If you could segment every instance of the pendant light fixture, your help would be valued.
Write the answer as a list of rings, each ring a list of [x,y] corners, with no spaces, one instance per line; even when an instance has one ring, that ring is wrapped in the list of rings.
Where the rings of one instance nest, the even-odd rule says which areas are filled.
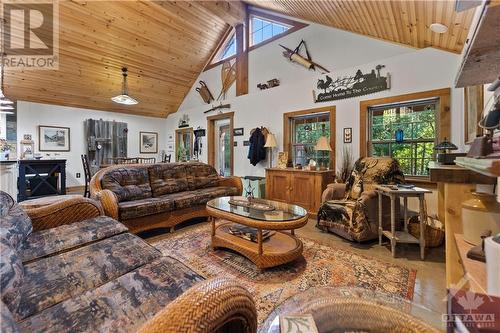
[[[112,101],[119,104],[130,105],[134,105],[139,104],[137,100],[128,95],[127,75],[127,68],[123,66],[122,71],[123,78],[122,87],[122,92],[121,94],[111,98]]]
[[[3,42],[1,46],[0,73],[0,113],[3,114],[14,114],[13,109],[14,111],[13,102],[14,101],[9,100],[4,94],[4,67],[5,63],[4,59],[5,55],[3,47],[4,47]],[[4,19],[2,19],[2,21],[1,28],[2,28],[0,33],[1,33],[3,37]]]

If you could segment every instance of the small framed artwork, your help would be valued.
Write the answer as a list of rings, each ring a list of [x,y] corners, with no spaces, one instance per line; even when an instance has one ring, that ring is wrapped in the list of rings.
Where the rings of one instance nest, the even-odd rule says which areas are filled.
[[[279,152],[278,155],[278,163],[277,167],[281,169],[285,169],[287,168],[288,160],[288,152]]]
[[[168,143],[173,142],[174,142],[174,135],[173,133],[169,133],[167,136],[167,141]]]
[[[473,140],[478,136],[482,135],[482,129],[477,125],[481,119],[482,113],[484,106],[484,93],[482,84],[475,86],[464,87],[464,136],[464,140],[466,144],[472,143]]]
[[[343,142],[346,143],[352,143],[352,128],[344,128],[343,131]]]
[[[158,151],[158,133],[154,132],[140,132],[140,152],[141,154],[146,153],[144,154],[151,153],[157,153]]]
[[[233,135],[236,136],[243,136],[244,134],[244,128],[236,128],[234,129],[233,130]]]
[[[39,141],[39,151],[70,152],[70,127],[65,127],[49,126],[41,125],[38,127]]]

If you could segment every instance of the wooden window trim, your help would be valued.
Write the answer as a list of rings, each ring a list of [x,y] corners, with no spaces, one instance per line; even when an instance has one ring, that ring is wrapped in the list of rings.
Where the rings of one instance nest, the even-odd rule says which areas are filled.
[[[360,158],[368,156],[368,110],[370,106],[385,104],[398,103],[414,100],[430,98],[439,98],[439,108],[437,116],[438,132],[437,138],[439,142],[443,141],[445,137],[450,139],[451,135],[451,114],[450,110],[451,94],[451,88],[443,88],[439,89],[419,92],[381,98],[368,100],[360,101],[359,119],[360,119],[359,148],[359,152]],[[416,182],[419,180],[424,183],[433,184],[428,177],[417,177],[419,178],[412,177],[408,178]]]
[[[244,49],[247,53],[287,35],[309,26],[308,24],[276,16],[260,11],[253,9],[247,9],[247,17],[245,25],[245,40],[241,42],[244,43],[245,47]],[[258,44],[249,47],[250,41],[249,42],[250,34],[249,30],[250,22],[250,15],[254,15],[262,18],[284,23],[285,24],[291,26],[291,28],[281,34],[277,35]],[[234,55],[225,59],[212,63],[214,59],[226,42],[227,38],[232,35],[234,29],[230,26],[223,36],[220,42],[212,54],[203,71],[206,71],[220,65],[224,62],[236,59],[237,55]],[[237,45],[239,44],[238,38],[236,41]]]
[[[249,51],[251,51],[292,33],[302,29],[308,26],[308,24],[280,17],[264,12],[253,9],[248,9],[248,21],[246,29],[248,32],[248,44],[250,44],[250,20],[251,16],[255,16],[272,21],[274,21],[277,23],[283,23],[284,25],[291,26],[288,30],[278,35],[272,37],[255,45],[249,46]]]
[[[291,143],[290,120],[295,117],[305,115],[309,115],[319,113],[324,113],[329,112],[330,132],[330,146],[332,147],[332,151],[330,155],[330,169],[335,170],[335,155],[336,148],[335,144],[336,134],[336,106],[329,106],[325,107],[308,109],[284,113],[283,116],[283,151],[288,151],[288,163],[291,163],[292,154],[291,149]]]
[[[234,112],[226,112],[228,113],[223,113],[207,117],[208,153],[208,164],[215,167],[215,152],[214,150],[215,142],[214,140],[215,132],[214,121],[222,119],[230,119],[230,139],[231,145],[230,158],[231,176],[234,175],[234,135],[233,131],[234,127]]]

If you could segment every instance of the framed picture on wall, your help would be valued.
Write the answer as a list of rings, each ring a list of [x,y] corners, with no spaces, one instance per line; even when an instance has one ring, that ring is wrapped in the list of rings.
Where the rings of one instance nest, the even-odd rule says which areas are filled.
[[[142,154],[153,153],[157,153],[158,151],[158,133],[156,132],[140,132],[140,153]]]
[[[67,152],[71,151],[70,150],[70,128],[66,127],[49,126],[42,125],[38,126],[39,142],[39,151]]]
[[[464,87],[464,136],[464,140],[466,144],[472,143],[475,138],[483,134],[482,129],[477,125],[481,118],[484,105],[484,93],[482,84],[475,86]]]
[[[244,128],[237,128],[233,129],[233,136],[243,136],[244,134]]]
[[[343,142],[346,143],[352,143],[352,128],[344,128],[343,131]]]

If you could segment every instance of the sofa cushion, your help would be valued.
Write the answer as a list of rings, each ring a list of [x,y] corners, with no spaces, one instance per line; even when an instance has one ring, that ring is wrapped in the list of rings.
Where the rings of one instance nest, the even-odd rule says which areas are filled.
[[[0,332],[5,333],[18,333],[19,329],[15,320],[12,314],[4,303],[0,301]]]
[[[24,331],[33,333],[44,332],[135,332],[164,307],[196,283],[203,280],[203,278],[175,259],[168,257],[163,257],[144,266],[126,274],[100,287],[65,301],[43,311],[19,323],[20,328]]]
[[[191,190],[213,186],[217,186],[218,182],[218,175],[215,169],[211,166],[207,164],[198,162],[189,162],[184,164],[186,169],[187,175],[188,185],[188,189]]]
[[[211,199],[223,196],[237,195],[237,189],[233,187],[211,187],[190,191],[186,191],[178,193],[169,194],[162,197],[162,198],[166,197],[174,201],[176,209],[182,209],[195,206],[201,205],[205,205]]]
[[[118,234],[125,232],[128,230],[124,225],[109,217],[101,216],[79,222],[61,226],[32,233],[21,246],[20,253],[23,262],[33,261],[33,260],[53,255],[75,248]]]
[[[125,233],[67,252],[54,256],[41,259],[25,265],[25,274],[23,283],[21,287],[21,300],[18,309],[13,313],[20,318],[26,318],[69,298],[74,297],[102,285],[152,261],[160,256],[160,252],[138,237],[130,234]]]
[[[152,189],[153,197],[157,197],[166,194],[180,192],[188,190],[188,183],[186,169],[183,163],[163,163],[161,164],[156,164],[148,168],[151,187]]]
[[[14,249],[19,249],[22,244],[27,238],[33,230],[31,220],[25,211],[20,208],[18,204],[15,204],[9,209],[8,214],[0,218],[0,237],[4,238],[11,244]]]
[[[114,168],[103,174],[101,181],[101,185],[103,189],[108,189],[115,193],[119,202],[148,198],[152,196],[152,192],[149,181],[148,168],[143,166],[128,166],[126,167]]]
[[[18,307],[21,296],[21,286],[23,283],[24,268],[21,260],[13,248],[6,239],[0,237],[0,294],[2,302],[7,306],[10,311],[14,312]]]
[[[174,202],[170,198],[164,197],[160,197],[156,198],[150,198],[139,200],[118,203],[119,209],[120,220],[125,220],[147,216],[165,212],[171,212],[174,208]]]

